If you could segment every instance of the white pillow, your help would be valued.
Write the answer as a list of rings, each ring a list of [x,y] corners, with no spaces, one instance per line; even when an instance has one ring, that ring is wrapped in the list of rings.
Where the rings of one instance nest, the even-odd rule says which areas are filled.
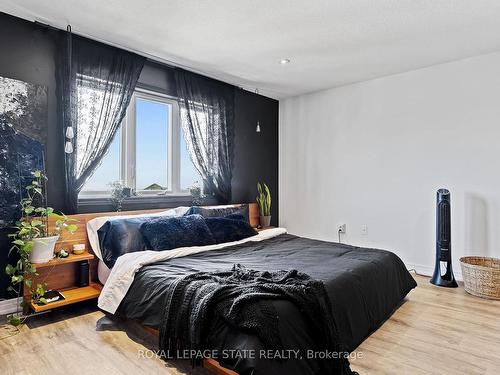
[[[96,256],[101,260],[103,260],[102,256],[97,232],[107,221],[121,219],[138,217],[159,216],[182,216],[191,208],[182,206],[176,208],[158,212],[147,214],[126,215],[120,216],[107,216],[97,217],[87,222],[87,232],[90,244],[93,251]]]

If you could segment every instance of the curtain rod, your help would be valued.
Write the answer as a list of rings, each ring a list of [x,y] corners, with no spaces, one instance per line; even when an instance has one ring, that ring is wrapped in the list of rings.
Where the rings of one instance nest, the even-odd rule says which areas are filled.
[[[72,32],[73,34],[105,44],[113,47],[122,49],[145,57],[152,62],[162,64],[172,68],[181,68],[191,72],[205,76],[209,78],[214,79],[247,91],[255,92],[256,88],[246,85],[247,86],[223,81],[219,78],[212,75],[207,74],[207,73],[179,63],[144,52],[131,48],[112,42],[99,38],[93,36],[88,34],[77,32]],[[43,27],[56,31],[62,31],[66,32],[66,30],[58,26],[53,26],[47,23],[42,22],[37,20],[32,21],[37,25]]]

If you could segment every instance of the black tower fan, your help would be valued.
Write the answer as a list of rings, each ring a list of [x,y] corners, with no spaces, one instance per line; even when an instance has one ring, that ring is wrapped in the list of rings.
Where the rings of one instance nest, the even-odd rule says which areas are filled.
[[[445,189],[438,189],[437,194],[436,219],[436,254],[435,267],[432,279],[429,281],[434,285],[446,287],[456,287],[458,286],[453,275],[451,251],[451,203],[449,190]],[[443,275],[442,273],[441,267],[446,267],[446,271]]]

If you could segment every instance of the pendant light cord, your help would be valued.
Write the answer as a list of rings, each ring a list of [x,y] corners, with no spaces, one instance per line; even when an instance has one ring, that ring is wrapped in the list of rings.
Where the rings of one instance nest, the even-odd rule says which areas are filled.
[[[68,72],[68,111],[69,115],[66,122],[65,135],[65,153],[69,154],[73,153],[73,145],[74,133],[72,121],[73,90],[72,79],[72,29],[71,25],[67,25],[67,50]]]
[[[67,25],[67,38],[68,46],[67,50],[68,54],[68,74],[69,78],[68,82],[69,88],[69,104],[70,112],[72,109],[72,78],[72,29],[71,25]]]

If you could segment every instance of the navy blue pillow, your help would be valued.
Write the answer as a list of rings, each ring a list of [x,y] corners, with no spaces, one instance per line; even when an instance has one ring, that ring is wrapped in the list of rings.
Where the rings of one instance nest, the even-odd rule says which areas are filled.
[[[205,218],[206,223],[214,239],[217,244],[221,243],[237,241],[257,234],[258,232],[253,228],[250,225],[243,216],[237,214],[233,214],[225,217],[213,217]]]
[[[144,222],[157,218],[158,216],[148,216],[144,217],[139,217],[122,219],[118,218],[107,221],[97,232],[101,251],[104,263],[111,269],[114,265],[118,257],[127,253],[146,250],[147,245],[139,229]]]
[[[215,244],[215,241],[204,219],[201,215],[188,215],[177,217],[160,217],[143,223],[140,227],[140,231],[148,243],[148,248],[154,250],[171,250],[179,247],[200,246]]]
[[[225,217],[229,215],[236,214],[243,216],[244,220],[249,224],[249,208],[248,204],[246,204],[236,207],[204,207],[194,206],[190,208],[186,215],[197,214],[201,215],[206,218],[215,217]]]

